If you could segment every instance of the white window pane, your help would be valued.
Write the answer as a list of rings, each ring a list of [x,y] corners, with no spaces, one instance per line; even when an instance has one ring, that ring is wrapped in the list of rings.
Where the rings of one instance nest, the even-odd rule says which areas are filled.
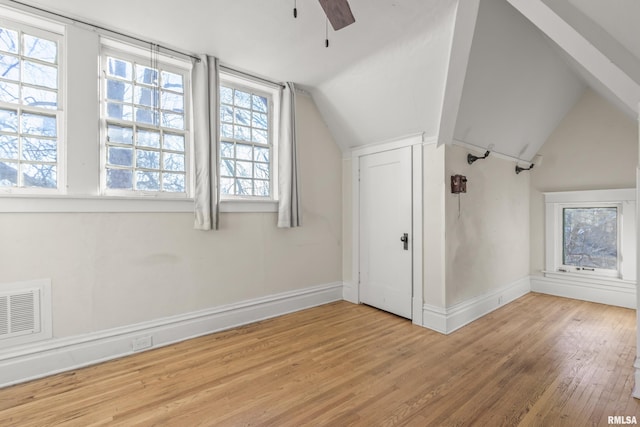
[[[268,180],[270,177],[269,164],[265,163],[255,163],[254,166],[254,176],[255,178]]]
[[[122,81],[112,80],[107,80],[107,99],[127,103],[132,103],[132,85],[128,83]]]
[[[25,57],[34,58],[46,62],[53,63],[57,63],[57,43],[53,41],[47,40],[26,34],[23,36],[24,48],[23,53]]]
[[[0,55],[0,77],[11,80],[16,80],[16,81],[20,79],[20,62],[18,58],[13,56],[5,55]]]
[[[17,186],[17,180],[18,172],[17,174],[18,167],[18,163],[4,162],[0,161],[0,187],[13,187]]]
[[[111,76],[118,77],[128,80],[133,80],[133,71],[132,65],[130,62],[119,59],[108,57],[107,60],[107,74]]]
[[[108,147],[108,156],[107,160],[110,165],[125,166],[133,167],[133,149],[129,148],[121,147]]]
[[[142,129],[138,129],[136,133],[136,140],[138,146],[142,146],[156,148],[160,148],[160,132],[156,131],[146,130]]]
[[[58,106],[57,101],[57,92],[55,91],[40,89],[29,87],[23,87],[22,94],[23,99],[22,104],[30,106],[51,109],[57,109]]]
[[[253,158],[253,147],[250,145],[241,144],[237,144],[236,147],[236,158],[242,160],[252,160]]]
[[[131,121],[133,120],[133,108],[129,105],[120,104],[114,103],[107,103],[107,117],[120,120]]]
[[[232,143],[225,142],[221,142],[221,154],[220,152],[221,157],[231,158],[235,157],[234,152],[234,144]]]
[[[239,108],[235,108],[235,123],[240,125],[247,126],[251,126],[251,112],[248,110],[243,109]]]
[[[234,133],[233,129],[233,125],[227,124],[223,124],[221,127],[221,136],[227,138],[233,138]]]
[[[13,53],[18,53],[18,35],[16,31],[11,30],[3,28],[0,28],[0,50],[3,51]]]
[[[0,102],[17,103],[19,100],[19,85],[7,82],[0,82]]]
[[[161,107],[163,110],[167,110],[178,113],[184,113],[184,96],[180,94],[176,94],[168,92],[163,91],[161,97]]]
[[[270,152],[269,148],[261,147],[254,147],[254,159],[255,161],[264,162],[269,162],[269,152]]]
[[[107,125],[107,141],[109,142],[123,144],[133,144],[133,129],[130,127],[123,127],[115,125]]]
[[[266,114],[258,113],[254,112],[253,114],[252,112],[252,126],[255,128],[263,129],[267,129],[268,125],[268,119]]]
[[[233,121],[233,109],[231,106],[225,105],[221,105],[220,116],[221,123],[222,122],[232,123]]]
[[[181,114],[165,113],[164,111],[162,114],[162,126],[173,129],[184,129],[184,116]]]
[[[134,112],[135,122],[144,124],[157,125],[158,121],[157,120],[157,113],[153,110],[139,107],[135,107]]]
[[[269,197],[270,195],[270,185],[269,181],[254,180],[254,195],[264,197]]]
[[[144,83],[144,84],[157,86],[158,80],[158,72],[156,69],[136,64],[135,67],[136,82],[139,83]]]
[[[251,94],[248,93],[240,90],[235,89],[234,94],[234,105],[240,107],[250,109],[251,107]]]
[[[185,192],[185,174],[165,173],[162,175],[163,179],[162,190],[169,192]]]
[[[236,194],[235,189],[235,180],[232,178],[221,178],[220,181],[220,188],[221,194],[226,195],[234,195]]]
[[[21,116],[21,131],[26,134],[33,135],[55,137],[57,133],[56,119],[55,116],[50,116],[27,113],[23,113]]]
[[[169,133],[165,133],[163,140],[163,148],[168,150],[179,151],[184,152],[185,146],[184,136],[182,135],[173,134]]]
[[[162,84],[162,88],[170,90],[175,92],[184,93],[184,85],[183,76],[178,74],[173,73],[166,71],[162,71],[161,74]]]
[[[253,194],[253,181],[250,179],[237,179],[236,182],[236,191],[237,195],[248,196],[254,195]]]
[[[168,153],[164,153],[163,158],[163,169],[171,171],[178,171],[185,172],[185,156],[182,154]]]
[[[238,177],[247,178],[251,178],[252,176],[252,172],[253,166],[252,162],[238,161],[236,161],[236,176]]]
[[[233,90],[230,88],[222,86],[220,86],[220,102],[223,103],[229,104],[233,104]]]
[[[158,93],[157,89],[147,87],[135,86],[134,102],[135,104],[144,106],[156,108],[159,106],[158,101]]]
[[[253,129],[253,139],[251,139],[255,142],[264,144],[268,144],[268,134],[266,130]]]
[[[261,96],[255,95],[252,96],[253,104],[253,109],[260,112],[265,113],[267,112],[267,107],[268,105],[267,98]]]
[[[239,126],[235,126],[234,129],[235,130],[234,135],[235,139],[241,140],[244,141],[251,141],[251,130],[249,127]]]
[[[159,180],[159,172],[136,171],[135,175],[136,181],[136,189],[146,191],[160,191]]]
[[[223,158],[220,163],[220,175],[223,176],[231,177],[235,176],[235,161],[231,159],[227,159]]]
[[[55,140],[32,138],[22,138],[22,159],[27,161],[48,162],[57,162],[57,143]]]
[[[21,171],[23,178],[23,185],[26,187],[53,188],[57,188],[57,168],[55,165],[41,164],[22,164]]]
[[[618,257],[617,250],[618,246],[617,237],[617,207],[604,207],[602,208],[563,208],[563,261],[565,265],[593,268],[616,270]]]
[[[0,135],[0,159],[9,159],[18,160],[18,138],[14,136],[6,135]]]
[[[132,179],[133,173],[131,170],[111,169],[107,169],[107,187],[111,189],[132,189]]]
[[[142,150],[136,150],[136,168],[155,169],[160,169],[160,153],[156,151]]]
[[[22,81],[29,84],[56,89],[58,85],[57,83],[58,71],[55,66],[50,66],[32,62],[30,61],[23,61],[23,72]]]
[[[0,131],[10,132],[15,133],[18,131],[17,114],[15,110],[0,109]]]

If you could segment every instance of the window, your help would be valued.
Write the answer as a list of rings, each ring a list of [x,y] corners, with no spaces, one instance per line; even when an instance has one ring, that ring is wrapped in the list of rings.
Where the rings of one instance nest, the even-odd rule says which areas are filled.
[[[63,158],[62,111],[60,68],[61,58],[60,43],[63,36],[21,24],[3,20],[0,24],[0,191],[52,191],[63,187],[64,173],[61,162]]]
[[[268,87],[261,88],[254,82],[242,82],[237,78],[223,77],[220,89],[220,181],[221,197],[229,199],[237,198],[271,200],[276,199],[274,184],[275,171],[274,126],[274,98],[278,91]]]
[[[594,278],[598,277],[628,280],[635,280],[635,190],[607,190],[545,193],[546,211],[546,274],[557,274],[581,275]]]
[[[618,271],[618,255],[618,240],[619,219],[617,206],[606,206],[596,207],[590,206],[588,207],[564,207],[562,216],[563,224],[563,242],[562,263],[565,268],[580,271]]]
[[[133,55],[126,52],[105,48],[103,52],[103,120],[102,189],[106,194],[145,194],[185,196],[189,193],[189,163],[188,159],[190,140],[188,129],[189,117],[187,113],[190,63],[185,63],[183,68],[157,60],[157,55],[148,53],[146,57]]]

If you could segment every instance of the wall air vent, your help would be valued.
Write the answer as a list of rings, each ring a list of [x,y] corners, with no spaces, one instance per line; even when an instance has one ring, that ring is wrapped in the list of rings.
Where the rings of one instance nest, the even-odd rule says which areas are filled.
[[[7,284],[0,284],[0,350],[12,347],[17,345],[49,338],[51,337],[51,321],[50,280],[38,280],[26,282]]]

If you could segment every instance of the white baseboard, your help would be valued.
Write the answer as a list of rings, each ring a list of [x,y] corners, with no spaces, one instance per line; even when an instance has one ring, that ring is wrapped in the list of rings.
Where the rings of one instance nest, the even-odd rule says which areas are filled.
[[[637,357],[634,364],[635,372],[635,382],[633,392],[633,394],[632,394],[634,398],[640,399],[640,356],[638,357]]]
[[[344,282],[343,289],[343,298],[344,300],[352,303],[357,304],[359,303],[358,292],[357,286],[354,285],[350,282]]]
[[[343,283],[332,283],[278,294],[205,310],[80,336],[45,341],[1,351],[0,356],[0,388],[15,384],[125,356],[134,353],[133,341],[142,337],[152,345],[148,349],[164,346],[188,339],[278,316],[342,299],[343,295]]]
[[[635,309],[637,304],[636,295],[636,285],[627,283],[611,284],[596,283],[595,281],[578,281],[574,279],[553,278],[540,276],[531,276],[531,290],[535,292],[593,302],[628,308]]]
[[[423,326],[444,334],[448,334],[464,326],[506,304],[513,301],[530,292],[530,287],[529,276],[515,282],[509,285],[486,293],[462,302],[447,308],[438,307],[425,304],[423,306]]]

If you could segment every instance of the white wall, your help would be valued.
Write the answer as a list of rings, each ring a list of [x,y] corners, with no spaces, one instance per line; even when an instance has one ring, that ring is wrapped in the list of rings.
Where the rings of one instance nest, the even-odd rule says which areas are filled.
[[[531,275],[541,275],[544,268],[544,205],[543,192],[627,188],[635,188],[638,153],[638,128],[636,123],[588,88],[574,107],[557,127],[539,152],[543,157],[543,163],[531,170],[531,198],[530,202],[531,216],[530,234],[531,238]]]
[[[464,301],[513,284],[529,275],[529,175],[525,173],[515,175],[515,162],[490,156],[471,165],[467,163],[468,150],[455,146],[446,146],[445,176],[448,181],[451,175],[459,174],[467,176],[467,192],[459,196],[451,193],[448,187],[445,192],[446,220],[446,306],[450,307]]]
[[[292,290],[340,281],[342,272],[341,177],[342,173],[341,152],[334,142],[311,97],[300,94],[297,104],[303,219],[303,227],[296,229],[277,229],[275,213],[222,213],[220,231],[205,232],[193,230],[193,213],[1,213],[0,219],[0,284],[42,278],[52,278],[54,337],[67,337],[170,316]],[[98,141],[97,96],[97,37],[92,33],[71,26],[68,35],[68,46],[84,46],[69,57],[70,71],[79,70],[85,76],[93,68],[96,72],[91,78],[81,78],[70,72],[67,118],[70,165],[97,174],[98,159],[94,155]],[[80,193],[89,194],[97,189],[78,187]]]

